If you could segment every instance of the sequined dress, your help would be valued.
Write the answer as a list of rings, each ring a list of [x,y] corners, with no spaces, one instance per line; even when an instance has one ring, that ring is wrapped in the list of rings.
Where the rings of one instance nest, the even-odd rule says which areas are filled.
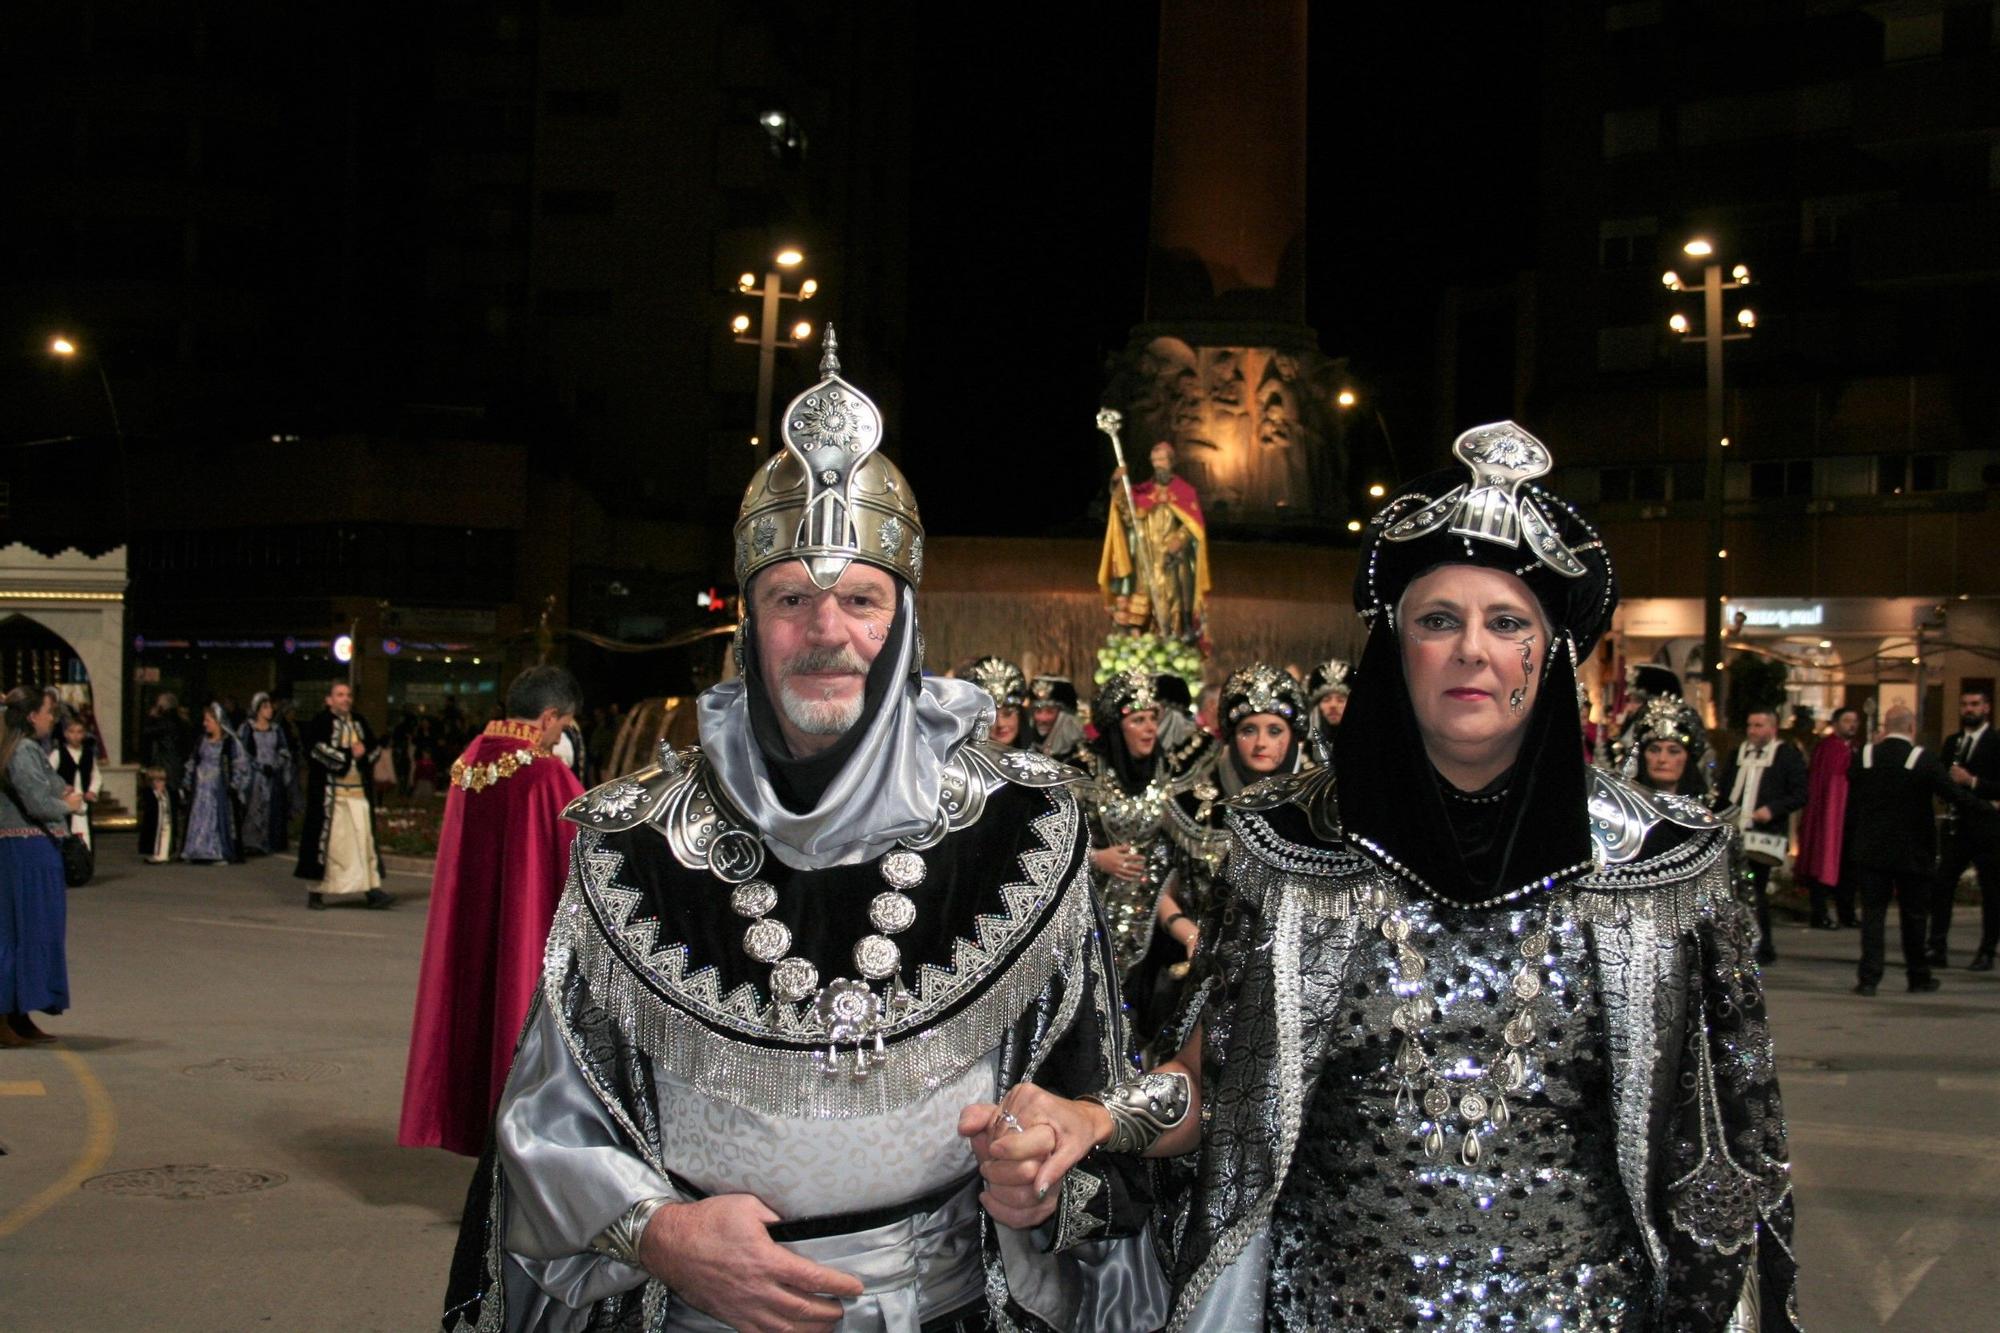
[[[1602,1006],[1580,963],[1588,946],[1579,928],[1557,910],[1538,994],[1527,1004],[1538,1031],[1504,1131],[1484,1134],[1477,1162],[1469,1164],[1457,1123],[1435,1160],[1421,1145],[1429,1118],[1414,1098],[1397,1096],[1395,1010],[1401,1002],[1397,946],[1376,929],[1360,937],[1334,1023],[1339,1035],[1307,1108],[1292,1166],[1274,1210],[1266,1324],[1272,1330],[1422,1328],[1620,1329],[1645,1303],[1648,1266],[1619,1178]],[[1509,988],[1519,962],[1518,941],[1541,926],[1542,910],[1463,911],[1418,902],[1405,909],[1413,944],[1426,958],[1439,1021],[1427,1031],[1457,1089],[1479,1088],[1502,1045],[1499,1034],[1518,1006]]]

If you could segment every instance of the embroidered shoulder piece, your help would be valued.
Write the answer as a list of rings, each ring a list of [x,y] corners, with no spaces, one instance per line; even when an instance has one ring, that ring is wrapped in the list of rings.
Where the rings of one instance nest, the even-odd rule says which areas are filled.
[[[1299,772],[1265,778],[1224,803],[1233,812],[1257,813],[1268,812],[1288,805],[1297,807],[1306,814],[1313,835],[1330,843],[1344,840],[1339,818],[1335,771],[1331,764]]]
[[[562,817],[583,827],[608,832],[628,830],[659,815],[676,789],[692,781],[701,759],[697,746],[677,752],[663,742],[655,764],[602,784],[572,801],[563,811]]]
[[[1589,768],[1587,801],[1594,858],[1600,868],[1624,866],[1638,857],[1649,833],[1664,821],[1699,832],[1722,829],[1721,820],[1697,802],[1680,794],[1653,791],[1595,766]]]

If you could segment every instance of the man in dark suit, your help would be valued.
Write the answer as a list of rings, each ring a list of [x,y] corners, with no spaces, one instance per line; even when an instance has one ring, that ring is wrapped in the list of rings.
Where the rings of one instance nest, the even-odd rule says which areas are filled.
[[[1725,757],[1718,775],[1718,793],[1740,829],[1749,832],[1788,834],[1790,817],[1805,805],[1808,793],[1808,773],[1805,759],[1796,747],[1778,736],[1776,712],[1762,708],[1747,715],[1746,738],[1736,751]],[[1767,964],[1776,960],[1767,897],[1771,863],[1749,862],[1759,927],[1758,962]]]
[[[1948,966],[1947,939],[1957,884],[1968,865],[1975,867],[1981,892],[1982,931],[1970,970],[1992,970],[1996,946],[2000,944],[2000,808],[2000,736],[1991,731],[1992,700],[1984,690],[1966,690],[1960,695],[1961,730],[1947,739],[1941,759],[1949,765],[1952,780],[1979,800],[1953,807],[1948,814],[1943,856],[1935,881],[1929,925],[1929,963],[1935,967]]]
[[[1885,714],[1882,733],[1855,756],[1850,767],[1843,843],[1842,882],[1850,876],[1862,908],[1861,947],[1856,994],[1874,996],[1884,973],[1886,916],[1891,895],[1898,900],[1904,960],[1912,993],[1939,990],[1926,951],[1926,923],[1935,876],[1936,833],[1932,800],[1940,798],[1956,809],[1976,804],[1978,799],[1952,780],[1944,766],[1914,742],[1915,718],[1908,706],[1895,705]]]

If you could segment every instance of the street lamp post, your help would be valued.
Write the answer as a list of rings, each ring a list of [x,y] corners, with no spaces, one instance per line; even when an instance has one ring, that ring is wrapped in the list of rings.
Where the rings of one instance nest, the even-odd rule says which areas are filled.
[[[1724,292],[1750,285],[1750,271],[1742,264],[1734,265],[1725,281],[1722,264],[1712,258],[1715,249],[1707,239],[1697,238],[1685,243],[1684,254],[1705,261],[1699,288],[1703,302],[1703,326],[1700,333],[1692,332],[1686,314],[1674,313],[1668,327],[1685,342],[1703,345],[1707,372],[1704,500],[1707,523],[1704,592],[1704,673],[1710,685],[1711,699],[1719,705],[1722,688],[1722,599],[1724,595],[1725,526],[1723,450],[1727,448],[1723,349],[1726,342],[1749,338],[1757,318],[1748,306],[1737,312],[1738,332],[1727,332],[1724,316]],[[1681,292],[1692,290],[1671,269],[1661,277],[1668,291]]]
[[[737,290],[742,294],[761,297],[761,314],[756,337],[749,336],[751,316],[740,313],[732,318],[731,327],[736,343],[759,348],[757,403],[755,426],[750,442],[755,449],[775,438],[770,419],[773,402],[776,349],[798,347],[812,336],[812,324],[803,320],[795,322],[786,338],[779,328],[782,302],[810,300],[818,291],[817,280],[806,277],[795,292],[784,290],[784,271],[795,269],[805,261],[801,250],[788,246],[775,254],[761,281],[748,271],[740,277]]]
[[[101,356],[93,350],[88,356],[97,375],[107,406],[113,430],[120,484],[121,508],[125,539],[129,544],[132,529],[131,490],[126,452],[126,439],[114,392]],[[73,360],[82,354],[77,342],[59,333],[50,340],[49,353],[63,360]]]

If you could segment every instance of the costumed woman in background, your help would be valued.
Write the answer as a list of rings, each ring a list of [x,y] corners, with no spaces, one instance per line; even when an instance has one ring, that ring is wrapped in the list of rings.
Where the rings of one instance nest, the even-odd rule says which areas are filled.
[[[252,775],[240,743],[230,731],[221,704],[212,702],[201,717],[204,733],[187,762],[181,788],[188,811],[185,840],[180,859],[192,863],[243,862],[241,831],[242,807],[250,791]]]
[[[993,700],[996,711],[989,738],[994,744],[1013,749],[1032,749],[1037,738],[1027,719],[1028,690],[1025,676],[1017,665],[996,656],[986,656],[975,661],[969,669],[966,678],[985,691]]]
[[[1332,738],[1342,722],[1352,687],[1352,667],[1346,660],[1335,657],[1318,663],[1308,675],[1305,686],[1307,701],[1312,709],[1308,732],[1309,747],[1315,762],[1324,763],[1331,752]]]
[[[62,718],[61,742],[48,755],[49,761],[64,788],[77,793],[84,803],[82,808],[68,817],[68,828],[70,833],[83,839],[85,846],[93,846],[90,808],[101,795],[101,775],[97,767],[98,749],[83,718],[72,711]]]
[[[1200,939],[1200,923],[1214,915],[1213,889],[1226,861],[1228,845],[1224,803],[1271,775],[1295,773],[1310,763],[1303,751],[1311,710],[1292,675],[1259,662],[1230,676],[1220,692],[1219,718],[1225,742],[1167,805],[1165,826],[1172,844],[1172,866],[1157,906],[1158,927],[1152,947],[1130,977],[1126,997],[1135,1014],[1135,1026],[1147,1036],[1157,1030],[1179,989]]]
[[[1075,684],[1065,677],[1039,674],[1030,684],[1030,719],[1034,734],[1033,747],[1046,756],[1072,766],[1081,767],[1088,739],[1079,716],[1080,700]]]
[[[10,690],[0,702],[0,1012],[0,1049],[55,1039],[32,1022],[31,1011],[59,1014],[70,1005],[66,960],[66,889],[62,858],[55,839],[84,802],[73,790],[66,792],[45,758],[40,744],[53,733],[58,706],[52,697],[31,686]]]
[[[1650,697],[1628,732],[1629,745],[1622,775],[1650,791],[1675,793],[1709,805],[1711,786],[1706,764],[1708,747],[1706,730],[1695,710],[1678,697],[1663,694]]]
[[[283,729],[275,720],[275,708],[268,694],[260,692],[253,698],[248,717],[237,737],[251,777],[242,825],[243,850],[249,854],[281,853],[287,849],[290,800],[296,777],[295,759]]]
[[[1232,812],[1224,918],[1201,947],[1180,1056],[1156,1070],[1150,1104],[1116,1092],[1103,1105],[1019,1095],[1014,1108],[1024,1123],[1057,1123],[1059,1140],[1163,1156],[1200,1149],[1195,1186],[1168,1225],[1174,1258],[1172,1330],[1545,1327],[1674,1330],[1797,1328],[1787,1136],[1748,916],[1729,890],[1729,831],[1694,803],[1582,763],[1574,669],[1608,627],[1617,593],[1601,539],[1567,503],[1535,481],[1553,466],[1546,447],[1511,422],[1468,430],[1452,447],[1463,468],[1412,482],[1374,517],[1362,553],[1355,600],[1370,633],[1331,767],[1254,787]],[[1146,1104],[1188,1111],[1148,1119]]]

